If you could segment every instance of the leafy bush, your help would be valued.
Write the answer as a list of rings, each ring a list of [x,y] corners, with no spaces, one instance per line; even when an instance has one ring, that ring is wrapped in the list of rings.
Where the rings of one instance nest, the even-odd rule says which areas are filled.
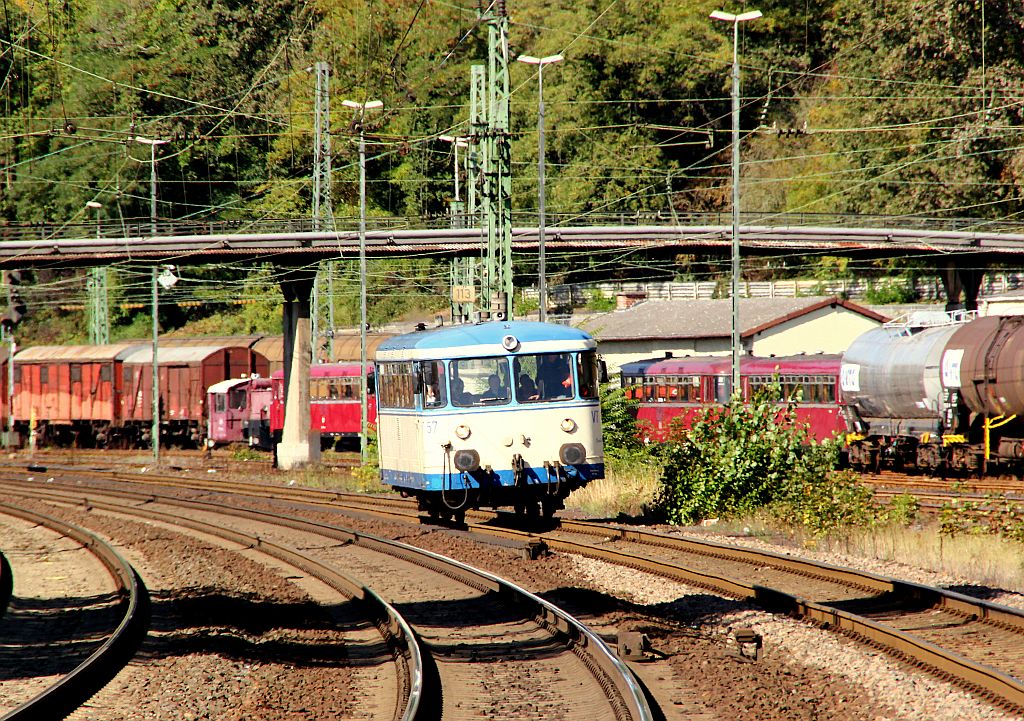
[[[885,520],[892,523],[904,526],[908,525],[914,521],[917,517],[920,509],[920,504],[917,498],[911,494],[907,493],[903,493],[892,498],[885,514]]]
[[[776,384],[759,390],[748,405],[734,395],[728,406],[702,410],[688,431],[678,427],[672,429],[664,454],[665,465],[658,505],[669,521],[676,523],[691,523],[700,519],[747,512],[781,499],[789,488],[793,472],[816,445],[809,443],[806,427],[797,423],[793,402],[780,406],[781,388]]]
[[[623,458],[645,453],[649,450],[641,441],[636,419],[639,400],[627,398],[623,389],[612,384],[607,384],[602,387],[600,396],[604,451],[606,455]]]
[[[600,290],[595,288],[586,291],[587,300],[586,307],[590,310],[597,312],[607,312],[615,309],[616,305],[616,300],[605,296]]]
[[[664,456],[665,467],[657,506],[671,523],[691,523],[705,518],[743,514],[765,507],[779,520],[804,526],[817,537],[852,526],[870,524],[875,517],[871,491],[850,471],[836,471],[840,447],[839,441],[817,442],[809,437],[806,427],[797,421],[793,401],[780,405],[781,389],[776,383],[760,390],[748,405],[734,397],[727,407],[703,410],[689,430],[674,428]]]
[[[898,279],[890,281],[877,285],[872,282],[866,290],[864,296],[865,302],[872,304],[902,304],[911,303],[916,300],[916,293],[912,280],[908,279]]]
[[[876,518],[872,491],[860,482],[856,474],[850,471],[831,471],[819,463],[812,463],[797,473],[784,501],[775,506],[775,515],[782,520],[800,523],[815,536],[824,536],[853,527],[870,525]]]

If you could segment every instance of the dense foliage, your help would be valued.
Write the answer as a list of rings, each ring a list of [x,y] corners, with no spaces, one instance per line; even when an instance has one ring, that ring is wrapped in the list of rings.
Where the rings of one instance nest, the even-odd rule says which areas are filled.
[[[474,4],[394,0],[198,0],[70,0],[61,4],[12,0],[0,8],[0,220],[57,224],[94,220],[86,201],[102,202],[102,218],[117,223],[149,217],[149,148],[132,141],[137,136],[169,140],[158,152],[159,216],[167,218],[306,218],[311,214],[315,61],[331,64],[333,202],[340,222],[355,215],[358,203],[355,118],[340,100],[382,99],[385,109],[367,118],[369,213],[376,215],[442,216],[452,195],[452,148],[436,136],[468,133],[470,66],[486,59],[486,29],[478,23]],[[743,210],[861,213],[940,213],[999,219],[1020,213],[1024,187],[1023,109],[1017,100],[1024,91],[1024,17],[1003,0],[884,2],[765,0],[756,4],[765,17],[742,25]],[[510,56],[564,54],[566,61],[545,70],[548,213],[578,222],[603,215],[728,210],[731,28],[707,18],[718,2],[508,0]],[[721,260],[634,255],[547,258],[552,278],[723,277],[729,269]],[[512,62],[513,208],[531,211],[537,202],[537,80],[535,67]],[[447,282],[447,266],[425,256],[398,270],[371,301],[371,313],[386,319],[411,308],[435,311]],[[40,333],[81,328],[76,312],[57,308],[81,303],[85,284],[45,272],[30,305],[47,320]],[[784,258],[771,265],[748,262],[749,277],[854,272],[843,260]],[[194,289],[251,286],[250,267],[229,266],[193,272]],[[161,319],[168,327],[233,310],[206,301]],[[129,303],[146,292],[130,269],[120,288]],[[535,258],[515,257],[517,276],[533,279]],[[127,327],[142,310],[131,307],[121,320]],[[892,261],[880,261],[871,270],[888,273]],[[265,326],[275,321],[251,318],[242,325]]]
[[[832,442],[816,443],[808,439],[807,429],[796,420],[794,403],[779,403],[780,387],[769,385],[759,390],[748,405],[734,397],[727,406],[713,406],[702,410],[688,429],[675,426],[663,453],[664,470],[658,506],[670,522],[688,524],[705,519],[749,513],[773,505],[785,506],[788,515],[810,525],[819,522],[824,528],[830,525],[829,514],[846,514],[847,503],[833,509],[830,505],[837,495],[848,493],[845,479],[832,476],[838,457],[838,444]]]
[[[601,388],[601,414],[604,452],[606,456],[621,458],[631,458],[651,452],[643,443],[639,435],[636,419],[639,400],[627,398],[624,390],[616,384],[607,384]]]

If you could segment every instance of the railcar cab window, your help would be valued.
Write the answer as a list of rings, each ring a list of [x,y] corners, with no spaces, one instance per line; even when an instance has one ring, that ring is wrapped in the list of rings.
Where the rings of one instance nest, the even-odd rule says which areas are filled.
[[[424,409],[442,408],[447,405],[446,390],[444,381],[445,377],[443,361],[421,361],[419,365],[422,397],[421,404]]]
[[[516,356],[513,360],[513,372],[516,379],[516,396],[519,403],[570,399],[575,395],[572,371],[572,358],[570,353],[550,353]],[[589,372],[596,378],[596,354],[594,354],[594,370]],[[588,392],[596,386],[588,383]]]
[[[414,372],[414,365],[411,361],[381,363],[377,365],[379,388],[378,401],[381,406],[387,408],[396,408],[411,409],[415,408],[416,376]]]
[[[577,376],[579,383],[579,393],[581,398],[588,399],[598,398],[599,389],[598,386],[600,375],[600,370],[596,351],[586,351],[579,354],[577,358]]]
[[[479,358],[475,359],[458,359],[450,362],[451,393],[453,405],[460,407],[503,405],[509,403],[511,398],[508,365],[504,358]]]
[[[230,389],[228,396],[228,405],[231,410],[245,410],[247,399],[247,390],[243,387]]]

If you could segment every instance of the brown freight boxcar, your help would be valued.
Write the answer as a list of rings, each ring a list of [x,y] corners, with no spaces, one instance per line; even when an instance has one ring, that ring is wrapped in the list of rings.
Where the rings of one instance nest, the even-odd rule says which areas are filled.
[[[122,359],[140,346],[136,342],[93,346],[43,346],[31,347],[16,353],[14,366],[13,419],[14,429],[25,439],[34,428],[36,441],[41,444],[105,445],[119,436],[121,427]]]
[[[206,388],[226,379],[249,377],[254,374],[265,376],[269,373],[269,363],[264,356],[247,347],[216,345],[162,347],[158,349],[161,433],[163,441],[174,443],[199,443],[206,427],[205,406]],[[123,358],[123,390],[121,414],[127,432],[143,444],[149,443],[152,421],[152,346],[138,346]]]

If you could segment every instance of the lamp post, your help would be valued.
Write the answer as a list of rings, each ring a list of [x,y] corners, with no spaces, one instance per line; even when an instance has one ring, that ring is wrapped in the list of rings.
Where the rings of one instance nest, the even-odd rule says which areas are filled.
[[[159,390],[158,351],[158,309],[159,301],[157,268],[154,264],[151,270],[152,337],[152,411],[151,440],[154,465],[159,463],[160,395]],[[156,204],[156,163],[155,150],[158,145],[167,144],[166,140],[150,139],[135,135],[134,141],[140,144],[149,145],[151,153],[150,213],[151,227],[151,235],[155,236],[157,231],[156,226],[157,213]]]
[[[757,19],[763,15],[760,11],[754,10],[739,14],[733,14],[715,10],[709,15],[713,19],[733,23],[733,53],[731,98],[732,102],[732,240],[731,263],[731,305],[732,385],[731,394],[740,393],[740,356],[741,344],[739,320],[739,287],[740,265],[739,220],[740,199],[739,194],[740,137],[739,129],[740,91],[740,73],[738,61],[738,27],[741,22]]]
[[[525,55],[519,55],[517,61],[538,66],[538,142],[539,146],[538,157],[538,245],[539,321],[546,322],[547,314],[546,258],[545,251],[545,151],[543,85],[543,70],[545,65],[557,63],[564,59],[562,55],[554,55],[541,58]]]
[[[367,444],[368,416],[367,393],[367,337],[366,265],[365,248],[366,224],[366,186],[364,115],[367,110],[382,108],[384,103],[379,100],[360,102],[343,100],[342,105],[358,110],[359,144],[359,183],[360,205],[359,236],[360,311],[360,360],[361,376],[360,380],[361,398],[360,402],[361,410],[360,438],[361,444],[361,463],[365,465],[368,459]]]

